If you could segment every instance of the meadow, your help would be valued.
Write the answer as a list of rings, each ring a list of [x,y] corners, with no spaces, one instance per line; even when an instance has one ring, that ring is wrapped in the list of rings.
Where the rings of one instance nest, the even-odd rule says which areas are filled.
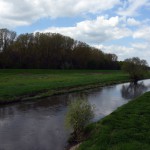
[[[0,103],[2,103],[14,101],[19,101],[23,100],[34,99],[61,93],[76,91],[95,87],[99,86],[103,86],[116,83],[123,82],[129,80],[129,76],[121,71],[101,70],[56,70],[36,69],[1,69],[0,72]]]

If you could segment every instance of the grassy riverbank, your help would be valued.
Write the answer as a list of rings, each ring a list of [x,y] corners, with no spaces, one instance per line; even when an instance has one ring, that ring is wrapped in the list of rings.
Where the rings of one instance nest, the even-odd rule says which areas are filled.
[[[61,93],[86,89],[98,86],[102,86],[126,81],[128,80],[128,75],[120,71],[116,71],[102,70],[104,71],[96,70],[40,70],[34,69],[36,70],[15,70],[17,69],[12,70],[8,69],[9,70],[0,70],[0,103],[4,103],[6,102],[23,100],[32,99],[38,98],[55,94]]]
[[[100,121],[96,123],[91,124],[87,129],[91,134],[90,135],[87,140],[87,141],[83,142],[78,149],[79,150],[149,150],[150,148],[150,92],[148,92],[138,98],[119,108],[111,114]]]

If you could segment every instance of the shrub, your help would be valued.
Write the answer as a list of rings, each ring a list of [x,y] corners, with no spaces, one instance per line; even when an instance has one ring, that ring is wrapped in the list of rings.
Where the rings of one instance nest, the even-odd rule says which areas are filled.
[[[66,122],[67,126],[73,128],[74,132],[75,133],[73,133],[75,137],[77,140],[81,140],[83,132],[83,131],[85,127],[91,120],[94,116],[93,109],[92,107],[86,99],[85,98],[83,99],[78,99],[73,101],[69,104],[69,108],[66,116]]]

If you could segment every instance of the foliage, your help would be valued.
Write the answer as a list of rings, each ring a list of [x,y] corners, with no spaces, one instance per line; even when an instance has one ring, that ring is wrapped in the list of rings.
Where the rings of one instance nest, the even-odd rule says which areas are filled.
[[[91,47],[87,44],[73,39],[69,37],[60,34],[50,33],[31,33],[21,34],[18,36],[16,36],[16,33],[7,29],[0,29],[0,68],[5,68],[36,69],[92,69],[119,69],[119,65],[117,61],[117,56],[114,54],[105,54],[99,49]]]
[[[108,116],[103,119],[100,121],[92,124],[87,127],[89,131],[91,134],[86,141],[81,144],[79,148],[79,150],[149,150],[150,146],[150,92],[148,92],[138,98],[119,108]]]
[[[74,131],[74,134],[78,141],[79,140],[82,138],[82,134],[85,127],[90,121],[94,116],[93,110],[92,107],[85,98],[83,99],[78,99],[73,101],[69,104],[69,108],[66,116],[66,122],[68,126],[68,127],[72,127]]]
[[[135,82],[139,81],[138,80],[143,78],[147,71],[148,67],[146,60],[142,60],[137,57],[133,57],[133,58],[126,59],[123,64],[122,69],[128,73],[129,73],[131,79]]]

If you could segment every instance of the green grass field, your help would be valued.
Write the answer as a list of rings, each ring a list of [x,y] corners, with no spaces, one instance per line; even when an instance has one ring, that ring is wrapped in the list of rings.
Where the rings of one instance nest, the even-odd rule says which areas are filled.
[[[120,71],[110,71],[106,70],[102,71],[96,70],[36,70],[38,69],[32,70],[12,70],[10,69],[6,70],[0,70],[0,102],[11,101],[15,100],[21,96],[25,96],[26,97],[30,95],[31,96],[35,95],[40,92],[42,96],[51,95],[56,93],[60,90],[64,90],[66,92],[70,90],[68,89],[74,88],[76,88],[72,90],[77,90],[79,86],[80,87],[95,85],[99,84],[99,85],[103,86],[107,84],[111,84],[126,81],[128,80],[128,75]]]
[[[87,131],[91,133],[87,141],[83,142],[78,149],[79,150],[150,150],[150,92],[148,92],[138,98],[119,108],[111,114],[100,121],[92,124],[87,127]]]

